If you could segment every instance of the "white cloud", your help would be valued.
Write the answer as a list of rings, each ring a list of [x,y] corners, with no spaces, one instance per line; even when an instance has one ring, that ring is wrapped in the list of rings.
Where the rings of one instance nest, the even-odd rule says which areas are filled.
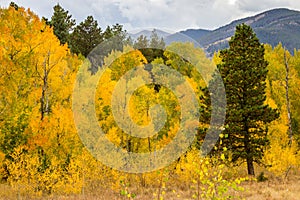
[[[141,0],[130,0],[125,2],[124,1],[120,2],[119,7],[123,17],[127,18],[130,22],[134,23],[138,26],[149,27],[154,27],[159,26],[160,28],[171,29],[183,29],[189,27],[199,27],[202,23],[209,23],[210,13],[208,10],[210,10],[214,2],[210,0],[205,1],[183,0],[179,0],[175,1],[167,0],[162,1],[156,0]]]
[[[292,0],[84,0],[50,0],[46,1],[32,0],[14,0],[17,4],[25,7],[29,7],[40,16],[51,17],[53,10],[53,6],[58,2],[76,18],[77,23],[85,19],[87,15],[93,15],[103,29],[105,29],[107,25],[111,25],[117,23],[123,24],[126,29],[129,30],[148,27],[157,28],[168,30],[180,30],[190,28],[200,28],[213,29],[224,25],[235,19],[256,14],[265,10],[277,7],[285,7],[300,10],[300,1]],[[8,6],[11,0],[1,0],[0,6],[4,7]]]
[[[242,11],[246,11],[255,12],[263,10],[270,8],[279,7],[285,7],[290,6],[290,1],[288,0],[287,1],[281,0],[244,0],[240,0],[235,3],[238,5],[238,6]]]

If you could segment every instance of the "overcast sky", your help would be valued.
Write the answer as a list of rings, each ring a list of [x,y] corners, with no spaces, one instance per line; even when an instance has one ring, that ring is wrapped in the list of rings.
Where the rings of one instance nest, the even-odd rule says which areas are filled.
[[[103,30],[107,25],[111,25],[117,23],[123,24],[126,30],[133,32],[146,28],[156,28],[166,30],[170,32],[193,28],[214,29],[229,23],[233,20],[253,15],[272,8],[284,7],[296,10],[300,10],[300,0],[84,0],[0,0],[0,7],[7,7],[11,1],[15,2],[20,6],[33,10],[36,14],[50,18],[52,14],[54,5],[58,3],[65,9],[69,11],[78,23],[85,19],[88,15],[93,15],[100,25]]]

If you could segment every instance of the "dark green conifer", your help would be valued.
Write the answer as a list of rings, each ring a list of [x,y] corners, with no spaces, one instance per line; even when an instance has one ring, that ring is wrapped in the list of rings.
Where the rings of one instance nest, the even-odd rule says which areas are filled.
[[[51,16],[51,20],[50,24],[53,28],[54,33],[58,38],[59,39],[61,44],[69,43],[69,37],[72,30],[75,25],[75,21],[76,20],[72,19],[72,15],[69,15],[69,12],[64,10],[59,4],[58,4],[54,6],[54,12],[52,18]]]
[[[232,158],[232,162],[237,163],[247,162],[248,175],[255,175],[254,168],[254,163],[260,164],[263,156],[264,150],[269,143],[267,136],[267,124],[276,119],[278,116],[277,110],[272,109],[265,104],[266,96],[266,79],[268,71],[267,68],[268,63],[264,58],[264,46],[260,42],[250,26],[242,24],[237,26],[235,34],[229,41],[229,49],[221,50],[220,55],[222,59],[222,63],[217,66],[223,80],[226,92],[226,102],[227,100],[226,112],[225,129],[222,133],[222,143],[218,148],[226,147]],[[209,96],[207,88],[205,94],[205,96]],[[215,81],[211,81],[211,88]],[[203,101],[207,103],[207,98]],[[209,95],[218,95],[212,93]],[[206,114],[205,116],[210,116]]]

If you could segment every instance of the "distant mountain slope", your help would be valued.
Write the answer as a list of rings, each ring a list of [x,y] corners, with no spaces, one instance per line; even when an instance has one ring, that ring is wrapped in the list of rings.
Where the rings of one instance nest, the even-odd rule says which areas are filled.
[[[167,45],[175,41],[183,42],[192,42],[198,46],[204,48],[208,55],[212,56],[214,52],[228,47],[228,40],[234,35],[235,27],[239,24],[244,23],[249,25],[253,28],[261,42],[270,44],[275,47],[280,41],[292,54],[295,49],[300,49],[300,11],[291,10],[284,8],[278,8],[261,13],[257,15],[233,21],[229,24],[214,30],[194,29],[189,29],[172,34],[156,29],[159,37],[163,37]],[[145,30],[135,34],[130,34],[133,39],[135,39],[140,35],[146,35],[149,39],[152,32],[153,31]]]
[[[197,40],[202,37],[207,35],[212,32],[210,30],[200,29],[188,29],[184,31],[180,31],[181,34],[184,34],[192,38],[192,39]]]
[[[192,42],[196,44],[197,44],[199,39],[204,36],[208,35],[211,31],[210,30],[198,29],[189,29],[182,31],[169,35],[166,37],[164,37],[166,44],[169,44],[173,42],[179,42],[177,41],[184,42]],[[197,46],[199,46],[198,44]]]
[[[239,24],[244,23],[249,25],[253,28],[261,42],[270,44],[275,47],[280,41],[292,54],[294,48],[300,49],[300,12],[283,8],[280,9],[275,9],[268,11],[262,13],[252,17],[248,17],[243,19],[237,20],[227,25],[210,32],[210,33],[198,38],[197,40],[204,49],[211,55],[215,51],[228,47],[228,40],[233,36],[235,31],[235,27]]]
[[[158,36],[161,37],[165,38],[171,34],[169,33],[158,29],[155,29],[151,30],[143,30],[137,33],[131,34],[133,33],[129,33],[129,36],[134,40],[135,40],[140,36],[142,35],[148,37],[146,38],[150,38],[152,33],[152,31],[154,31],[155,30]]]

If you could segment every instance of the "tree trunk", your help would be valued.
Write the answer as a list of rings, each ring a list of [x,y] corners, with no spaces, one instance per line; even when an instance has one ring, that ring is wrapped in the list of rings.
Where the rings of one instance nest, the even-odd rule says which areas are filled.
[[[245,124],[244,130],[246,134],[245,135],[244,141],[245,149],[247,155],[246,159],[247,165],[248,175],[255,176],[253,160],[253,154],[251,152],[250,141],[249,134],[250,136],[248,124],[247,120],[243,119],[245,120],[244,122],[244,126]]]
[[[42,89],[42,93],[40,101],[41,101],[41,111],[40,109],[41,115],[41,120],[43,120],[45,115],[45,114],[49,114],[50,109],[49,108],[49,100],[47,95],[48,85],[48,78],[50,71],[55,65],[54,64],[51,68],[50,63],[50,51],[48,51],[48,54],[43,63],[43,73],[42,77],[40,74],[40,76],[43,82]],[[48,70],[47,68],[48,65]]]
[[[253,162],[253,158],[251,157],[247,157],[247,163],[248,175],[256,176],[255,175]]]
[[[292,126],[291,111],[290,107],[289,92],[289,68],[285,47],[284,49],[284,60],[286,71],[286,78],[285,82],[286,98],[287,111],[288,119],[288,124],[289,130],[288,128],[289,134],[288,133],[289,138],[289,143],[290,147],[292,145],[293,137]]]
[[[47,111],[46,108],[47,110],[47,105],[48,105],[46,97],[46,93],[48,85],[48,73],[46,67],[46,60],[43,65],[44,69],[42,70],[44,70],[44,74],[42,78],[43,78],[42,94],[41,99],[41,120],[43,120],[45,115]]]

